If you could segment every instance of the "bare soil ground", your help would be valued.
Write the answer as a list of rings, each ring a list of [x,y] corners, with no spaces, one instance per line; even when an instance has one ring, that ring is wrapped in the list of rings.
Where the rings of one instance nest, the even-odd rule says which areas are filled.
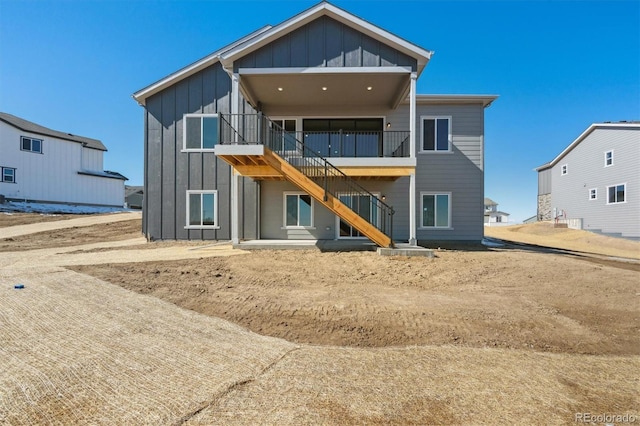
[[[511,241],[592,254],[598,254],[606,256],[622,257],[640,259],[640,242],[619,238],[614,238],[582,230],[577,230],[565,228],[554,228],[552,222],[538,222],[533,224],[517,225],[501,227],[485,227],[485,236]]]
[[[28,224],[46,222],[57,221],[75,218],[77,217],[77,215],[69,214],[47,214],[25,213],[13,213],[0,212],[0,228],[4,227]]]
[[[0,294],[0,319],[9,325],[0,329],[0,337],[10,345],[0,347],[0,361],[12,375],[0,374],[0,384],[8,389],[7,398],[0,398],[0,422],[11,403],[20,408],[8,423],[25,424],[40,420],[53,423],[319,424],[572,424],[578,412],[640,415],[638,371],[640,364],[640,264],[605,258],[605,254],[626,257],[640,246],[615,239],[598,240],[597,248],[571,233],[565,234],[565,255],[536,249],[507,247],[474,251],[440,250],[435,259],[378,256],[371,252],[323,253],[316,251],[258,251],[240,256],[137,262],[135,250],[119,263],[67,267],[26,283],[42,292]],[[543,240],[562,239],[563,231],[524,226],[517,234],[523,239],[545,236]],[[93,230],[65,229],[67,241],[92,242],[102,225]],[[220,317],[262,335],[282,338],[290,342],[258,336],[236,329],[214,324]],[[0,267],[0,279],[18,279],[20,272]],[[65,251],[70,261],[88,251],[79,247],[77,251]],[[150,242],[145,252],[167,245]],[[99,352],[92,352],[91,341],[98,341]],[[30,408],[28,401],[39,401],[39,409]],[[101,238],[119,240],[117,232]],[[118,396],[123,393],[131,396],[131,403]],[[161,379],[163,389],[151,385]],[[183,377],[193,377],[199,386]]]
[[[141,220],[134,219],[126,221],[107,223],[91,226],[76,226],[71,228],[67,228],[41,232],[0,239],[0,252],[19,251],[59,247],[67,247],[106,241],[117,241],[140,237],[141,235]],[[23,222],[23,224],[30,223],[38,223],[36,222]],[[19,217],[20,221],[26,220]]]

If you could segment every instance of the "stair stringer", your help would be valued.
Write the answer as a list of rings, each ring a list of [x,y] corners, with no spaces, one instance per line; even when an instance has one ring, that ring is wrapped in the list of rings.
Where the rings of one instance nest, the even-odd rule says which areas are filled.
[[[271,150],[265,147],[263,157],[264,161],[277,171],[287,180],[308,194],[332,212],[355,228],[362,234],[378,245],[387,248],[393,247],[393,242],[390,237],[385,234],[331,194],[325,193],[324,189],[285,160]]]

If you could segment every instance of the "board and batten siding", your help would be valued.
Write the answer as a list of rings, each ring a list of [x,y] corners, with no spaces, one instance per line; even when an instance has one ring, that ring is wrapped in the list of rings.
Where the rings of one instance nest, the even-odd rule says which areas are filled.
[[[89,148],[83,148],[81,143],[69,141],[23,131],[0,121],[0,166],[15,168],[15,183],[0,182],[0,194],[8,198],[47,202],[112,206],[121,208],[124,203],[124,180],[77,174],[82,170],[102,173],[102,161],[103,151]],[[21,135],[42,140],[42,154],[21,150]]]
[[[480,103],[475,105],[418,105],[416,116],[416,148],[417,152],[416,183],[417,203],[416,201],[417,239],[427,244],[431,241],[481,241],[484,233],[484,107]],[[421,141],[421,116],[451,116],[452,136],[452,153],[420,153]],[[421,192],[444,193],[451,193],[451,229],[421,228]]]
[[[323,16],[307,24],[247,55],[234,63],[234,70],[237,71],[242,68],[316,67],[362,67],[403,66],[410,67],[414,72],[417,68],[417,61],[409,56],[347,26],[327,16]]]
[[[209,67],[171,86],[147,99],[145,111],[145,192],[143,211],[143,231],[148,239],[161,240],[227,240],[231,238],[231,187],[232,169],[227,163],[216,157],[215,152],[183,152],[183,115],[190,113],[229,113],[231,98],[231,81],[218,62]],[[188,190],[217,190],[217,204],[219,229],[186,229],[186,194]],[[242,203],[240,230],[242,238],[257,238],[257,206],[253,203]],[[257,199],[256,183],[246,178],[241,178],[241,198]],[[241,112],[254,112],[245,101]]]
[[[611,233],[620,233],[624,236],[640,237],[640,139],[640,129],[607,127],[595,129],[553,166],[550,170],[552,176],[551,183],[551,208],[565,211],[568,218],[582,218],[584,230],[600,230]],[[607,204],[607,186],[626,184],[625,203]],[[614,157],[612,166],[605,167],[605,155],[606,151],[613,151]],[[597,190],[597,200],[589,200],[589,192],[592,188]],[[561,175],[562,165],[567,165],[567,175]]]

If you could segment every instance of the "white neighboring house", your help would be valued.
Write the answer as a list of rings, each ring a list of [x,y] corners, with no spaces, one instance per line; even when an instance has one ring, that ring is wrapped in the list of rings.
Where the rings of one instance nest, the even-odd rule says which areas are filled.
[[[122,207],[124,203],[124,184],[127,178],[118,173],[103,170],[103,153],[108,149],[98,140],[74,135],[50,129],[9,114],[0,112],[0,194],[8,200],[60,203]]]
[[[551,161],[535,169],[538,173],[538,220],[555,220],[576,228],[634,239],[640,239],[640,122],[619,122],[617,123],[595,123],[591,125],[556,157]]]
[[[484,220],[485,226],[495,226],[498,224],[509,224],[509,213],[503,212],[498,210],[498,204],[492,200],[488,198],[484,198]]]

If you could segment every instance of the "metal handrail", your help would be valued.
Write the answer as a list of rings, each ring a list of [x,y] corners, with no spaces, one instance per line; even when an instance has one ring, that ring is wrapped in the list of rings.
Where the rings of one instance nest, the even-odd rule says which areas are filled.
[[[353,179],[345,174],[299,139],[296,132],[288,132],[261,113],[255,114],[219,114],[220,122],[218,140],[220,144],[261,144],[267,147],[280,156],[302,173],[324,189],[326,201],[327,193],[338,199],[357,214],[393,240],[393,208],[360,185]],[[408,135],[397,145],[396,150],[408,144]]]

